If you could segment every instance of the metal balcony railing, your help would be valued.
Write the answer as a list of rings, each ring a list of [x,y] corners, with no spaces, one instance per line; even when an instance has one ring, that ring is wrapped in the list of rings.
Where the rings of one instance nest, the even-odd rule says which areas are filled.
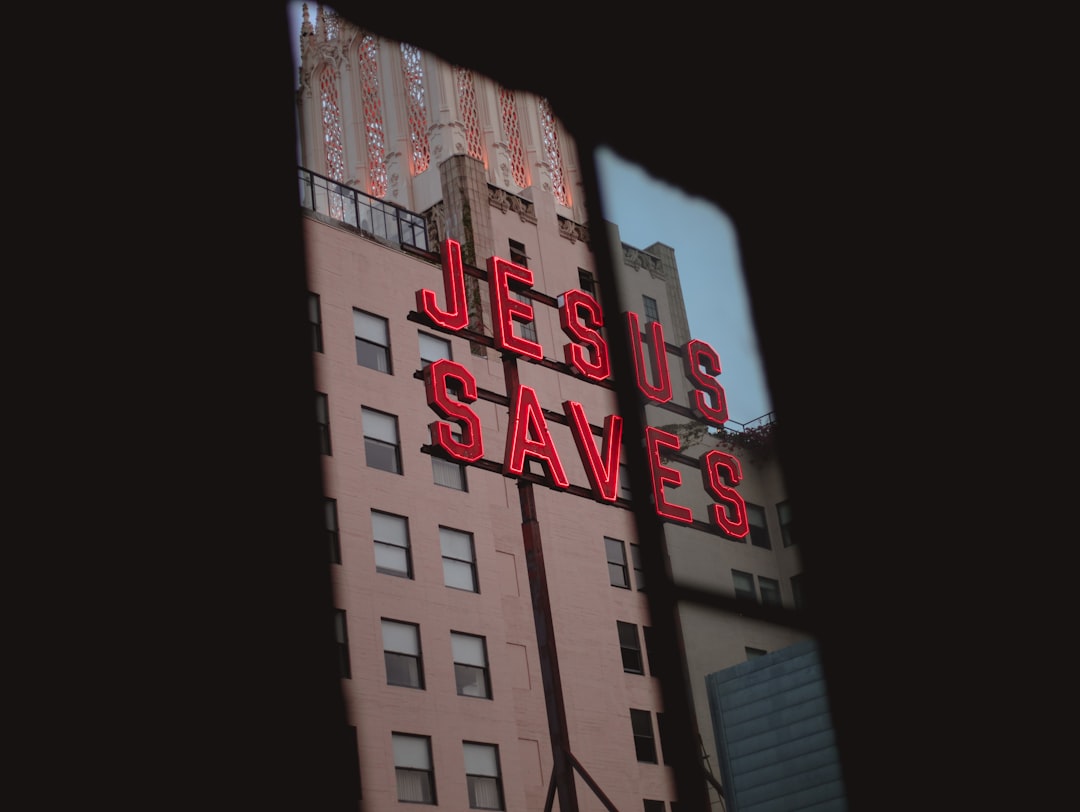
[[[302,208],[322,214],[358,229],[362,234],[428,251],[427,225],[423,216],[370,196],[358,190],[299,167],[299,187]]]

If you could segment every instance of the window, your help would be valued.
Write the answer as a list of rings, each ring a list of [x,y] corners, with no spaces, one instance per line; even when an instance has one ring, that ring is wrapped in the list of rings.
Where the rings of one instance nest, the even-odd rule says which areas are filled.
[[[431,454],[434,484],[462,491],[468,491],[465,469],[463,464],[444,459]]]
[[[646,323],[655,322],[660,321],[658,311],[657,301],[651,297],[643,294],[643,300],[645,319]]]
[[[630,545],[631,561],[634,572],[634,578],[638,591],[644,591],[645,587],[645,573],[641,562],[640,545],[632,543]]]
[[[750,647],[745,647],[745,655],[748,660],[757,657],[764,656],[768,652],[762,649]]]
[[[618,493],[618,497],[627,500],[632,500],[632,494],[630,484],[630,474],[628,466],[624,463],[620,463],[619,468]]]
[[[405,802],[436,804],[436,797],[429,737],[396,733],[392,733],[392,745],[397,785],[398,801]]]
[[[504,809],[499,764],[498,748],[494,745],[469,742],[463,742],[465,769],[467,780],[469,803],[469,808],[500,810]]]
[[[789,501],[778,503],[776,507],[779,519],[780,528],[784,547],[792,546],[795,542],[792,535],[791,525],[792,523],[792,509]]]
[[[732,569],[733,580],[735,589],[735,594],[737,598],[750,600],[756,602],[757,596],[754,584],[754,580],[751,574]]]
[[[384,619],[382,623],[383,645],[388,684],[423,689],[424,685],[419,633],[419,627],[414,624]]]
[[[630,713],[637,760],[640,762],[657,763],[657,751],[650,713],[646,710],[631,709]]]
[[[803,575],[799,574],[791,577],[790,582],[791,586],[793,603],[795,608],[801,610],[806,609],[806,601],[803,584]]]
[[[316,393],[316,412],[318,443],[319,453],[325,455],[332,455],[330,436],[328,398],[326,394],[322,393]]]
[[[594,274],[586,269],[578,268],[579,288],[596,298],[597,293],[596,288],[596,280]]]
[[[750,527],[750,531],[749,535],[751,544],[755,546],[767,549],[771,549],[771,542],[767,526],[765,509],[758,505],[746,502],[746,509]]]
[[[486,642],[483,637],[451,631],[451,640],[457,690],[458,695],[485,698],[491,698],[490,680],[486,652]]]
[[[412,578],[410,543],[407,518],[374,510],[371,512],[376,569],[379,573],[406,578]]]
[[[344,610],[334,609],[333,618],[334,634],[337,647],[339,677],[351,679],[351,667],[348,644],[346,614]]]
[[[473,539],[472,534],[440,526],[439,530],[444,572],[444,579],[446,586],[467,591],[478,592]]]
[[[431,454],[433,474],[433,480],[436,485],[447,487],[462,491],[468,491],[465,465]],[[462,437],[460,430],[452,429],[451,434],[454,439],[461,441]]]
[[[524,244],[511,239],[509,241],[510,261],[523,267],[528,267],[528,257],[526,254]]]
[[[665,812],[665,805],[663,801],[659,800],[654,800],[644,799],[644,812]]]
[[[393,473],[402,474],[400,455],[397,420],[395,416],[364,407],[362,407],[362,419],[365,443],[366,462],[368,466]]]
[[[321,318],[321,307],[319,294],[308,292],[308,311],[311,334],[312,348],[314,352],[323,352],[323,342]]]
[[[421,368],[424,368],[436,360],[445,359],[452,360],[451,343],[447,340],[422,332],[418,332]]]
[[[388,323],[386,319],[355,308],[353,314],[357,364],[368,368],[391,374],[390,345]]]
[[[335,499],[326,498],[324,501],[324,520],[328,538],[331,563],[342,564],[337,511],[337,503]]]
[[[537,332],[535,320],[518,322],[520,330],[520,335],[524,338],[538,343]],[[510,295],[517,300],[531,305],[532,301],[524,295],[514,291],[510,291]]]
[[[774,579],[759,576],[758,581],[761,598],[762,603],[768,605],[782,605],[779,581]]]
[[[640,643],[638,633],[638,627],[634,624],[617,621],[617,628],[624,672],[636,674],[644,674],[644,668]]]
[[[630,587],[624,543],[620,540],[605,537],[605,542],[609,579],[612,586],[629,589]]]

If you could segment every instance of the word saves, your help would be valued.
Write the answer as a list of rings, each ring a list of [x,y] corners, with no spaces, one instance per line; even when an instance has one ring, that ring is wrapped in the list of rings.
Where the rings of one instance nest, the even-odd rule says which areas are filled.
[[[437,421],[430,424],[431,443],[459,462],[468,463],[481,459],[484,452],[480,418],[468,405],[477,399],[476,380],[466,366],[443,358],[430,364],[423,371],[428,404],[439,416],[458,425]],[[529,456],[541,462],[555,488],[567,489],[569,484],[534,388],[519,384],[510,397],[510,419],[503,459],[503,473],[520,478]],[[598,331],[604,324],[600,304],[584,290],[570,289],[557,298],[561,329],[572,340],[563,347],[566,364],[587,381],[599,382],[609,378],[611,371],[607,344]],[[622,418],[614,413],[604,419],[601,445],[599,449],[581,403],[566,399],[562,405],[596,501],[614,503],[618,489],[619,459],[622,442]],[[532,287],[534,276],[528,268],[493,256],[487,262],[494,340],[496,347],[530,359],[543,359],[542,346],[513,332],[513,322],[533,320],[533,306],[510,295],[510,280]],[[736,457],[714,448],[700,458],[699,465],[705,490],[717,501],[709,509],[711,523],[724,535],[740,540],[750,531],[744,502],[735,488],[742,479],[741,465]],[[449,333],[465,329],[469,320],[460,244],[447,238],[442,245],[442,265],[446,308],[439,306],[435,292],[424,288],[416,292],[417,310]],[[693,410],[702,420],[721,427],[728,417],[724,390],[715,377],[722,372],[718,355],[708,343],[694,339],[681,348],[685,372],[694,385]],[[646,399],[660,405],[673,399],[662,325],[658,321],[647,325],[646,339],[652,364],[648,373],[637,313],[623,313],[632,353],[637,386]],[[663,518],[686,524],[694,522],[691,508],[669,501],[664,488],[682,485],[682,473],[664,464],[661,453],[680,449],[679,436],[648,425],[645,429],[655,511]]]

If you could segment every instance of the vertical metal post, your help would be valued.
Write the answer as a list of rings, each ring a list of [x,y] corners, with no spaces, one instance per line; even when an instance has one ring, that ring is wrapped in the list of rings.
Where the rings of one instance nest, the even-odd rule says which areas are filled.
[[[558,796],[560,812],[578,812],[578,806],[573,766],[568,756],[570,750],[565,707],[562,688],[540,531],[532,482],[517,480],[522,521],[522,531],[541,670],[553,759],[553,779]],[[512,398],[518,387],[519,381],[515,358],[506,352],[503,356],[504,379],[507,393]]]

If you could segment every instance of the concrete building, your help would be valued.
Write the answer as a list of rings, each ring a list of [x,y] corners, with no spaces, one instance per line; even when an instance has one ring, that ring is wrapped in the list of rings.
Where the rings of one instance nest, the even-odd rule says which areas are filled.
[[[371,34],[323,7],[304,15],[297,100],[300,142],[299,192],[307,262],[317,418],[343,695],[355,742],[362,809],[383,810],[408,801],[453,808],[541,810],[557,796],[560,809],[675,809],[674,757],[689,751],[704,769],[700,783],[714,808],[723,809],[705,676],[807,637],[769,612],[798,606],[800,566],[781,472],[766,447],[752,441],[770,434],[771,423],[709,431],[693,406],[703,384],[684,373],[683,358],[691,341],[672,247],[623,245],[615,223],[592,229],[586,221],[582,175],[573,140],[542,97],[509,88],[408,45]],[[590,317],[569,302],[582,291],[631,319],[584,332],[609,339],[629,324],[644,423],[654,430],[649,472],[620,470],[618,490],[606,497],[598,478],[614,471],[605,443],[619,428],[619,412],[603,350],[580,337]],[[726,507],[728,519],[750,524],[734,534],[710,519],[718,499],[702,477],[701,459],[731,452],[738,465],[731,480],[746,513]],[[648,584],[660,582],[728,598],[714,604],[680,601],[674,639],[655,640]],[[677,650],[693,717],[690,727],[663,727],[667,707],[654,652]],[[648,568],[632,507],[643,499],[666,518],[658,548],[667,572]],[[595,248],[604,239],[615,258],[617,289],[602,289]],[[446,402],[466,404],[475,424],[440,411]],[[649,438],[621,436],[622,461]],[[662,329],[668,371],[653,355]],[[654,492],[634,494],[628,482],[648,479]],[[439,423],[450,426],[450,437],[438,440]],[[569,347],[586,347],[576,363]]]

